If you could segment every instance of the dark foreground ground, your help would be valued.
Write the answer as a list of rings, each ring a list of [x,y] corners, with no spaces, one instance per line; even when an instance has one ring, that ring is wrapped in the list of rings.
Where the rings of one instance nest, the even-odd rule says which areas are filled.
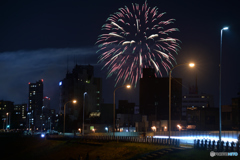
[[[163,148],[168,148],[168,146],[164,146],[156,145],[141,143],[115,142],[85,141],[77,139],[61,140],[48,140],[43,138],[37,137],[25,137],[20,136],[20,137],[0,137],[1,145],[1,154],[0,159],[7,159],[11,160],[15,159],[34,160],[62,160],[77,159],[81,157],[85,159],[88,153],[90,159],[94,160],[99,156],[101,160],[129,159],[129,158],[156,150],[159,150]]]
[[[175,151],[171,151],[170,146],[141,143],[117,142],[86,141],[78,139],[52,140],[48,140],[43,138],[37,137],[10,136],[12,137],[0,137],[0,160],[13,160],[17,159],[32,160],[76,160],[81,159],[84,160],[89,154],[89,160],[96,160],[99,155],[101,160],[114,160],[137,159],[149,159],[168,160],[166,159],[175,160],[181,160],[179,159],[190,160],[197,159],[203,160],[212,159],[210,160],[219,159],[236,159],[240,160],[240,156],[234,157],[210,157],[210,151],[190,149],[186,149]],[[169,152],[166,150],[170,150]]]

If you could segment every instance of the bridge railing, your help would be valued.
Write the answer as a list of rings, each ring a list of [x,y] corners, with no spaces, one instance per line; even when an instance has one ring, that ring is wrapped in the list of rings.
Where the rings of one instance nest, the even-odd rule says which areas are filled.
[[[201,139],[195,139],[194,142],[194,148],[200,149],[204,149],[213,151],[226,152],[236,152],[240,153],[239,147],[240,149],[240,145],[239,141],[237,142],[232,142],[234,141],[230,142],[226,141],[227,142],[222,141],[218,141],[212,140],[214,141],[204,139],[200,140]]]

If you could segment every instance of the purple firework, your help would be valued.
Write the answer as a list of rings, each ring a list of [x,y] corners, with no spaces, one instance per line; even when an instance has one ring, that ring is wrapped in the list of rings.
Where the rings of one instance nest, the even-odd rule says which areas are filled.
[[[162,76],[161,66],[167,73],[173,65],[172,61],[176,62],[173,53],[177,54],[178,50],[180,49],[178,39],[169,37],[169,34],[179,29],[175,28],[167,28],[169,24],[173,23],[174,19],[161,20],[165,13],[158,13],[158,7],[151,8],[147,6],[147,0],[141,7],[137,4],[132,4],[131,8],[126,7],[124,8],[120,8],[119,11],[111,15],[110,16],[102,27],[104,33],[100,35],[96,43],[100,49],[96,52],[101,52],[99,58],[99,62],[104,64],[103,68],[107,66],[108,72],[108,78],[114,74],[116,75],[116,84],[122,80],[123,84],[127,82],[136,86],[137,82],[142,76],[142,68],[152,67],[155,68],[155,76]]]

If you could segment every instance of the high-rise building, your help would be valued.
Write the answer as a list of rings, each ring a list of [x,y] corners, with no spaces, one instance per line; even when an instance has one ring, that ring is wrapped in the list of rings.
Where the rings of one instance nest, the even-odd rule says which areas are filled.
[[[188,94],[184,94],[182,98],[182,119],[185,120],[188,118],[187,115],[187,110],[194,110],[200,108],[209,108],[209,107],[213,108],[214,106],[214,102],[213,95],[208,94],[204,93],[198,93],[197,78],[196,76],[196,84],[192,86],[189,87],[189,92]]]
[[[14,103],[10,101],[6,101],[2,100],[0,102],[0,111],[1,123],[0,123],[3,128],[6,129],[11,129],[12,124],[11,119],[14,108]]]
[[[90,65],[77,65],[73,68],[72,73],[67,73],[65,78],[59,82],[60,92],[60,112],[63,113],[64,107],[64,105],[66,105],[66,109],[65,107],[66,112],[69,116],[72,121],[77,120],[79,126],[82,122],[83,108],[83,102],[85,102],[84,109],[84,114],[86,119],[88,118],[89,114],[89,113],[94,111],[99,110],[102,95],[101,91],[102,87],[102,82],[100,78],[94,78],[94,67]],[[77,104],[67,103],[70,101],[75,100],[73,99],[77,100]],[[84,95],[85,91],[87,94]]]
[[[29,117],[30,119],[30,123],[37,131],[40,127],[41,129],[42,122],[42,118],[43,100],[43,80],[44,79],[40,80],[35,83],[30,83],[29,81],[29,91],[28,106],[27,110],[28,114],[32,113],[31,114]]]
[[[12,113],[12,128],[17,129],[23,129],[23,128],[28,126],[26,126],[27,122],[27,104],[16,104],[15,106],[14,104],[14,109]]]
[[[169,78],[167,77],[159,78],[155,77],[155,74],[154,69],[150,68],[144,68],[143,71],[143,78],[140,79],[140,91],[139,102],[140,114],[149,116],[148,117],[148,121],[164,120],[168,120],[169,114]],[[178,78],[172,78],[171,83],[171,114],[172,120],[181,120],[182,98],[182,79]]]
[[[119,106],[118,104],[117,114],[134,114],[134,111],[135,103],[129,103],[128,100],[119,100]]]

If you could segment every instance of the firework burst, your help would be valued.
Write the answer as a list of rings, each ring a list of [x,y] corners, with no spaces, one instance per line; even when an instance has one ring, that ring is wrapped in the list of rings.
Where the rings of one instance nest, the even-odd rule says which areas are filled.
[[[177,54],[179,49],[179,40],[175,38],[169,37],[169,34],[179,29],[175,28],[168,28],[169,24],[173,23],[174,19],[162,20],[165,13],[158,13],[158,7],[151,8],[147,6],[147,0],[141,7],[137,4],[132,4],[131,8],[126,7],[118,9],[120,10],[113,14],[106,20],[106,24],[102,25],[103,34],[99,36],[96,43],[100,49],[96,52],[102,53],[99,57],[99,62],[104,64],[103,68],[108,68],[108,78],[114,74],[116,75],[116,85],[121,81],[124,83],[128,82],[136,86],[137,82],[142,76],[142,68],[150,67],[155,68],[155,76],[162,76],[162,70],[168,72],[173,65],[172,62],[177,63],[172,53]]]

